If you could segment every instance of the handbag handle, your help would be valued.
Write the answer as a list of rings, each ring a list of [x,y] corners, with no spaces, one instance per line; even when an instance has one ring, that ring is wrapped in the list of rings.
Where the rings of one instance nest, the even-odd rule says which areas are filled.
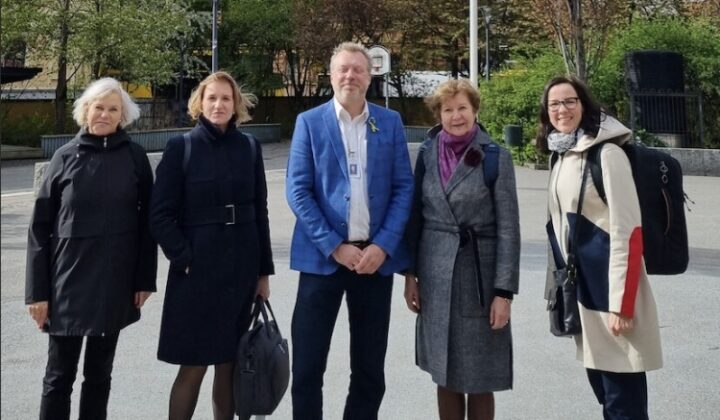
[[[251,328],[255,325],[261,316],[263,320],[266,324],[269,324],[268,310],[273,320],[277,321],[276,317],[268,300],[265,299],[261,296],[257,296],[254,303],[251,319]],[[279,334],[280,331],[276,321],[275,326]]]

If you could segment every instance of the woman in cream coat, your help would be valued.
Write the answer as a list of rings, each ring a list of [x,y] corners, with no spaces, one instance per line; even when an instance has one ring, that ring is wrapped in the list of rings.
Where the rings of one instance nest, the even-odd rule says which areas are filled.
[[[582,82],[574,78],[562,77],[549,81],[542,97],[538,146],[555,154],[550,176],[548,205],[550,217],[547,228],[550,241],[554,242],[565,260],[576,219],[580,227],[576,252],[579,275],[578,292],[582,333],[576,336],[577,356],[583,363],[593,390],[603,408],[604,419],[647,419],[647,385],[645,372],[662,368],[662,356],[656,307],[645,269],[642,245],[641,213],[629,161],[620,146],[632,138],[631,131],[614,118],[603,113]],[[609,143],[601,149],[602,175],[608,204],[602,201],[588,174],[581,216],[576,215],[581,181],[589,148],[603,142]]]

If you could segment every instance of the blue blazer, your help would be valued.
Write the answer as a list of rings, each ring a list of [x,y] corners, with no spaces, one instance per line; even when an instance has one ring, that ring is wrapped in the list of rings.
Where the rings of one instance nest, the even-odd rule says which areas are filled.
[[[339,265],[330,254],[348,237],[348,226],[350,187],[345,149],[332,100],[324,104],[300,114],[296,121],[287,169],[286,188],[286,198],[296,218],[291,247],[290,264],[291,269],[314,274],[327,275],[336,271]],[[369,117],[374,119],[376,131],[367,126],[367,181],[370,222],[370,241],[387,252],[387,259],[379,269],[380,274],[387,275],[406,269],[408,264],[408,253],[401,242],[412,205],[413,177],[401,118],[397,112],[368,103]]]

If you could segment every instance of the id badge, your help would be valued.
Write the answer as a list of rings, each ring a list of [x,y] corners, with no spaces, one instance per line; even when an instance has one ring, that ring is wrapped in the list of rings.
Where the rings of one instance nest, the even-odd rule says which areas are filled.
[[[349,169],[349,176],[353,177],[354,178],[359,178],[360,176],[360,167],[359,163],[355,160],[351,160],[348,167]]]

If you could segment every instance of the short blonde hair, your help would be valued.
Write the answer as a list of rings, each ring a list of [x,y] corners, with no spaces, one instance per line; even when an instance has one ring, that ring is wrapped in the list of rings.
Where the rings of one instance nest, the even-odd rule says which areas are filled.
[[[233,92],[234,104],[234,113],[236,125],[252,120],[248,110],[254,107],[257,102],[257,97],[249,93],[243,93],[240,87],[234,79],[229,73],[222,71],[218,71],[207,76],[192,93],[188,102],[188,113],[193,120],[197,120],[202,113],[202,101],[205,89],[210,84],[214,82],[221,81],[227,82],[230,86]]]
[[[370,54],[367,48],[362,45],[358,43],[352,42],[343,42],[334,48],[330,63],[330,70],[333,71],[333,63],[335,60],[336,56],[340,54],[341,52],[360,53],[364,55],[366,59],[367,63],[367,70],[369,74],[371,71],[371,59]]]
[[[138,106],[132,99],[122,86],[120,82],[113,78],[109,77],[105,77],[97,80],[89,84],[79,98],[74,102],[73,111],[73,117],[79,127],[85,127],[89,107],[93,102],[114,93],[120,96],[122,105],[121,114],[120,127],[123,128],[133,123],[140,116],[140,110]]]
[[[467,79],[451,79],[440,84],[432,94],[424,99],[425,103],[439,123],[441,120],[441,108],[443,103],[461,93],[466,95],[476,115],[480,107],[480,97],[478,92]]]

